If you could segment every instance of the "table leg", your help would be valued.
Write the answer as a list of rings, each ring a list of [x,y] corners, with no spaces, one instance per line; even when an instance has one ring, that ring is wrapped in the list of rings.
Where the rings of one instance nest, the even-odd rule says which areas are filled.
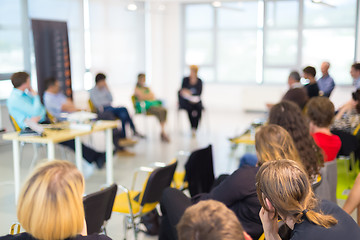
[[[17,140],[12,140],[13,144],[13,155],[14,173],[14,177],[15,195],[15,203],[17,204],[18,199],[19,195],[20,187],[20,156],[19,141]]]
[[[54,160],[55,158],[55,146],[53,142],[49,142],[47,146],[48,150],[47,148],[48,161]]]
[[[105,130],[106,140],[106,183],[109,185],[113,183],[114,182],[113,171],[113,130],[110,128],[109,128]]]
[[[82,174],[82,145],[80,137],[78,136],[79,137],[75,137],[75,156],[76,164],[78,169]]]

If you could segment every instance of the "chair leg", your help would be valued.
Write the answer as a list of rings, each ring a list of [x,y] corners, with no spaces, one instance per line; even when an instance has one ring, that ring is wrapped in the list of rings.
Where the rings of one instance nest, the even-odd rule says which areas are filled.
[[[127,233],[128,223],[128,217],[126,216],[124,216],[124,222],[123,220],[124,228],[124,240],[126,240]]]
[[[36,143],[31,144],[33,145],[34,156],[33,156],[29,170],[32,171],[33,168],[35,164],[38,157],[38,149]]]

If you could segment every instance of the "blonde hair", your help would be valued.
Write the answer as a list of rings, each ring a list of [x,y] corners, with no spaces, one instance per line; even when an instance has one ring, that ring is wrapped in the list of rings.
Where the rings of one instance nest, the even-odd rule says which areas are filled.
[[[198,240],[202,239],[211,240],[231,240],[235,239],[244,240],[244,232],[242,227],[234,212],[227,208],[223,203],[213,200],[205,200],[198,203],[186,209],[186,210],[179,222],[177,228],[178,236],[179,240]]]
[[[301,161],[297,150],[295,146],[292,138],[288,132],[285,129],[278,125],[271,124],[264,126],[256,133],[255,138],[255,146],[258,158],[258,166],[267,161],[283,159],[293,159],[301,164]]]
[[[82,231],[84,223],[84,209],[82,200],[82,196],[84,192],[84,180],[82,175],[77,169],[75,165],[67,161],[54,160],[54,161],[44,163],[38,166],[25,183],[21,191],[17,208],[17,216],[20,223],[27,232],[37,239],[48,240],[55,240],[64,239],[75,236]]]
[[[199,69],[197,65],[190,65],[189,67],[191,71],[195,71],[193,72],[198,73],[198,69]]]
[[[268,199],[275,209],[275,218],[278,214],[283,217],[292,217],[296,223],[300,223],[304,220],[304,214],[308,220],[313,223],[328,228],[338,223],[337,220],[330,215],[325,215],[320,211],[313,210],[318,206],[318,201],[314,196],[307,174],[301,165],[300,165],[294,161],[282,159],[283,160],[272,161],[264,163],[260,168],[256,176],[256,182],[258,198],[263,208],[270,211],[265,203],[264,197]]]

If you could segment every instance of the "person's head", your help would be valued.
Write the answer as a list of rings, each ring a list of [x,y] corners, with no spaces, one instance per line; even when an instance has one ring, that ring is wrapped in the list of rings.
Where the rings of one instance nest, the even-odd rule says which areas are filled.
[[[145,79],[146,81],[145,77],[145,74],[143,73],[139,73],[137,79],[137,85],[142,87],[145,86]]]
[[[281,102],[273,106],[270,111],[268,121],[269,124],[275,124],[280,126],[284,128],[289,133],[292,138],[297,149],[301,160],[303,165],[307,171],[310,178],[314,178],[318,174],[320,169],[323,165],[323,157],[321,149],[317,146],[309,132],[309,127],[298,105],[292,102],[288,101],[281,101]]]
[[[328,76],[328,71],[330,67],[330,63],[326,61],[322,63],[321,66],[321,70],[322,74],[326,76],[327,74]]]
[[[102,88],[106,86],[106,75],[102,73],[98,73],[95,78],[95,81],[96,85],[98,88]]]
[[[205,200],[193,205],[186,209],[177,226],[178,238],[180,240],[200,240],[204,239],[209,240],[230,240],[235,239],[244,240],[247,235],[244,231],[239,221],[233,211],[227,208],[223,203],[212,200]]]
[[[360,76],[360,63],[355,63],[351,66],[351,70],[350,73],[353,79],[358,79]]]
[[[45,80],[46,86],[46,90],[51,92],[53,93],[57,93],[61,90],[60,83],[57,79],[53,77],[50,77]]]
[[[311,66],[308,66],[304,68],[303,71],[303,75],[305,79],[307,79],[311,80],[315,78],[316,74],[316,70],[315,68]]]
[[[14,88],[24,88],[21,90],[23,90],[30,87],[30,77],[28,73],[24,72],[15,72],[11,77],[11,81],[13,85]]]
[[[297,71],[292,71],[289,75],[288,80],[288,84],[290,87],[295,83],[301,82],[300,81],[301,78],[300,75]]]
[[[256,133],[255,138],[255,146],[258,158],[258,165],[262,165],[262,163],[273,160],[276,160],[288,158],[293,159],[300,162],[299,154],[295,146],[292,138],[288,132],[285,129],[278,125],[272,124],[264,126]]]
[[[189,66],[190,70],[190,76],[196,78],[197,78],[198,68],[198,66],[196,65],[191,65]]]
[[[282,160],[266,162],[262,165],[256,175],[256,181],[257,193],[261,206],[267,211],[275,211],[275,218],[277,214],[287,223],[291,221],[294,223],[301,223],[305,216],[312,223],[328,228],[336,224],[337,220],[329,215],[324,215],[315,210],[318,204],[318,202],[313,193],[310,182],[304,169],[294,161],[284,159]]]
[[[17,209],[17,217],[22,227],[30,234],[37,239],[52,240],[64,239],[76,236],[83,230],[84,220],[84,210],[82,198],[84,191],[84,181],[83,177],[74,164],[64,160],[56,160],[44,163],[38,166],[26,181],[20,193]]]
[[[307,104],[306,108],[306,114],[310,120],[310,124],[312,124],[318,127],[323,128],[328,128],[331,124],[335,115],[335,109],[333,103],[326,97],[312,97]]]

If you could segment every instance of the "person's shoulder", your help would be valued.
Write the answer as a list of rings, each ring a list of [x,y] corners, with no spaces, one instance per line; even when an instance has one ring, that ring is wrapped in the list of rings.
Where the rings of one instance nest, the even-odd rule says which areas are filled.
[[[22,233],[14,235],[7,235],[0,237],[0,240],[37,240],[34,238],[29,234],[25,232]]]
[[[258,173],[259,167],[255,166],[245,166],[243,167],[242,167],[238,169],[231,174],[233,176],[243,176],[255,174],[256,175],[257,171]]]

